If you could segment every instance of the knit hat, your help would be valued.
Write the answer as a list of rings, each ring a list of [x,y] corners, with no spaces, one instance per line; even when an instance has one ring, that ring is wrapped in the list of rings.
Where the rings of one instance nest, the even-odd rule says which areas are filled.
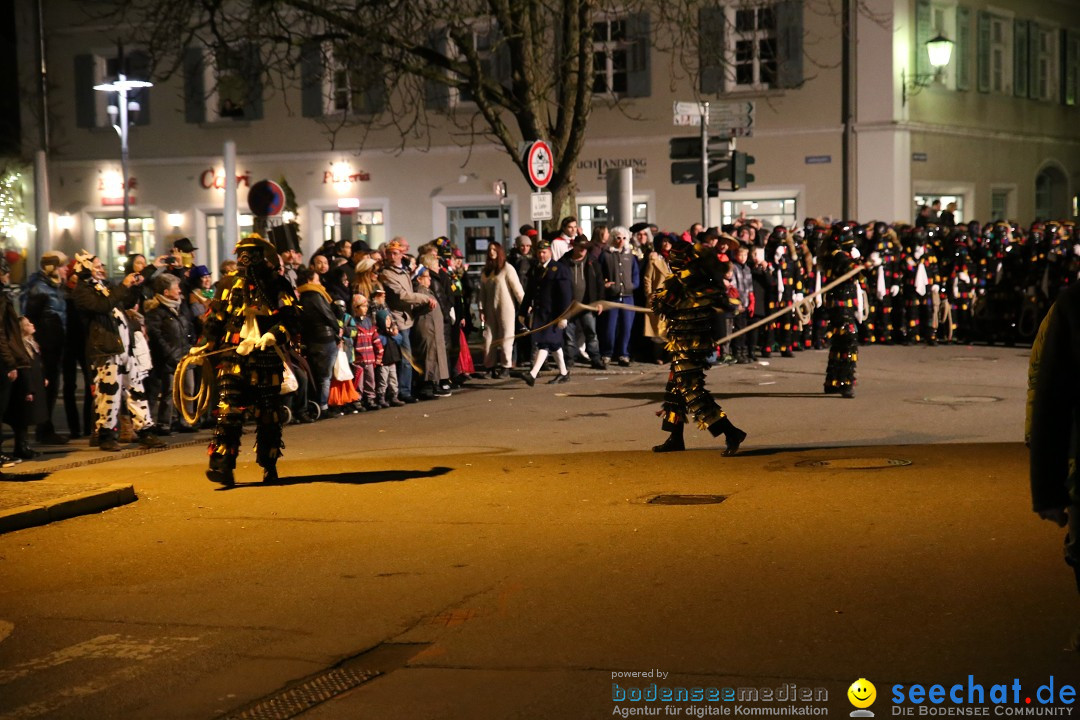
[[[74,257],[75,269],[77,273],[89,272],[93,270],[94,261],[97,256],[84,249],[76,253]]]
[[[68,262],[68,258],[64,253],[57,250],[45,252],[41,257],[40,264],[43,271],[50,276],[55,276],[59,268]]]
[[[355,270],[358,273],[363,273],[373,269],[376,263],[375,260],[370,257],[365,257],[356,263]]]

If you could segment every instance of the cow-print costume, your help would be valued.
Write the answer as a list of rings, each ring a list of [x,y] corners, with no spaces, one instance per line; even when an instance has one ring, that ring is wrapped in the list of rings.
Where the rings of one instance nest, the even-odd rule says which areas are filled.
[[[112,288],[104,281],[94,276],[95,256],[85,250],[75,254],[75,268],[80,278],[73,291],[73,300],[87,329],[87,357],[94,370],[94,405],[96,413],[95,427],[102,448],[115,450],[121,403],[126,404],[141,443],[147,447],[160,447],[163,443],[151,436],[152,422],[143,385],[149,366],[149,357],[141,330],[133,330],[125,310],[136,303],[139,295],[124,284]]]
[[[208,449],[209,459],[208,479],[229,486],[234,483],[233,474],[241,442],[245,413],[250,411],[256,424],[256,460],[264,471],[263,482],[277,481],[276,464],[283,451],[282,426],[286,419],[280,393],[284,369],[280,353],[274,346],[285,346],[298,328],[299,308],[292,286],[276,270],[278,259],[275,247],[256,234],[241,240],[236,247],[239,271],[232,283],[212,303],[204,323],[202,350],[209,351],[228,349],[215,357],[218,402],[214,411],[216,426]]]

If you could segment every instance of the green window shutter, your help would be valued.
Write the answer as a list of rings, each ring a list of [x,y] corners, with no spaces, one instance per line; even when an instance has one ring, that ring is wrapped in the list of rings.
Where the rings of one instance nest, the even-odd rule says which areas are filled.
[[[302,45],[300,53],[301,85],[301,108],[303,117],[322,117],[325,113],[323,86],[323,81],[325,70],[325,62],[321,43],[316,41],[309,41]]]
[[[245,120],[255,120],[263,118],[263,69],[259,45],[251,44],[246,47],[244,55],[244,74],[248,83],[248,88],[243,116]]]
[[[628,55],[627,89],[625,95],[629,97],[648,97],[651,93],[651,57],[650,17],[647,11],[628,15],[627,20],[628,39],[632,43]]]
[[[932,21],[932,10],[930,0],[917,0],[915,14],[915,71],[917,75],[924,76],[932,74],[933,69],[929,61],[928,49],[926,43],[931,39]]]
[[[977,68],[977,91],[987,93],[991,90],[991,68],[990,57],[991,35],[991,19],[989,13],[982,11],[977,12],[977,36],[976,40]]]
[[[1028,80],[1029,74],[1029,49],[1028,20],[1014,20],[1014,36],[1013,57],[1014,61],[1013,76],[1013,85],[1014,95],[1018,97],[1027,97],[1029,86]]]
[[[956,10],[956,26],[957,34],[955,52],[956,64],[956,86],[958,90],[971,90],[971,68],[970,64],[971,42],[971,13],[969,8],[959,5]]]
[[[777,64],[778,86],[784,88],[799,88],[803,82],[803,38],[804,34],[803,15],[803,0],[784,0],[775,6],[775,17],[777,37]]]
[[[1040,38],[1040,27],[1036,21],[1031,21],[1029,24],[1029,59],[1028,68],[1029,72],[1028,79],[1028,97],[1034,99],[1040,99],[1039,64],[1038,60],[1041,53]]]
[[[507,88],[511,88],[513,80],[512,71],[512,58],[509,43],[497,24],[491,30],[492,73],[494,77],[499,84]]]
[[[445,110],[449,108],[449,86],[443,82],[428,78],[425,82],[425,107],[430,110]],[[428,46],[433,48],[437,53],[446,55],[448,49],[449,39],[445,31],[432,34],[429,38]]]
[[[699,75],[700,91],[704,94],[717,94],[723,92],[725,33],[725,9],[717,6],[709,6],[699,9],[698,36]]]
[[[140,50],[131,53],[126,59],[126,73],[129,79],[150,81],[151,60],[149,54]],[[147,126],[151,123],[150,106],[150,88],[141,88],[130,93],[129,98],[140,104],[136,124],[140,126]]]
[[[183,61],[185,121],[189,123],[200,123],[205,122],[206,116],[205,64],[204,50],[200,47],[189,47],[184,50]]]
[[[76,125],[80,128],[94,128],[97,124],[95,91],[93,87],[96,82],[95,76],[96,58],[91,54],[81,54],[74,57],[74,92]]]
[[[1061,33],[1062,58],[1061,63],[1062,70],[1061,75],[1062,79],[1061,98],[1063,104],[1069,106],[1076,106],[1080,100],[1080,58],[1080,33],[1063,29]]]

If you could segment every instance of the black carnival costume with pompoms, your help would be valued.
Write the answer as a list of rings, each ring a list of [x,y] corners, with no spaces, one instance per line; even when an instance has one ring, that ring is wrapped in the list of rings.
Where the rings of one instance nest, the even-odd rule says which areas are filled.
[[[738,304],[737,296],[733,298],[726,289],[723,276],[724,269],[715,252],[699,244],[680,242],[671,247],[669,263],[673,274],[652,297],[652,307],[666,323],[667,350],[673,358],[661,413],[663,429],[671,434],[663,444],[653,447],[658,452],[684,450],[683,431],[688,415],[715,437],[723,433],[726,439],[725,455],[734,454],[747,435],[732,424],[705,386],[706,359],[716,350],[713,334],[715,312],[733,310]]]
[[[215,357],[218,402],[214,410],[216,425],[208,451],[210,457],[207,477],[224,485],[233,485],[233,475],[242,435],[245,412],[251,410],[256,426],[256,460],[264,471],[264,482],[276,481],[276,463],[283,450],[282,429],[285,418],[280,392],[284,371],[283,357],[277,348],[288,343],[297,332],[299,309],[292,287],[287,280],[276,272],[277,256],[275,247],[258,236],[249,236],[238,243],[235,250],[240,270],[236,277],[212,303],[204,323],[203,352],[226,351]]]

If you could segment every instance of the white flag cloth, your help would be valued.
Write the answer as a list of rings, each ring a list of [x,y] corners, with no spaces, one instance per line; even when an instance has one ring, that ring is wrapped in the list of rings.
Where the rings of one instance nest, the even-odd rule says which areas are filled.
[[[884,269],[880,264],[877,269],[877,273],[876,292],[879,299],[883,299],[888,291],[886,284]]]

